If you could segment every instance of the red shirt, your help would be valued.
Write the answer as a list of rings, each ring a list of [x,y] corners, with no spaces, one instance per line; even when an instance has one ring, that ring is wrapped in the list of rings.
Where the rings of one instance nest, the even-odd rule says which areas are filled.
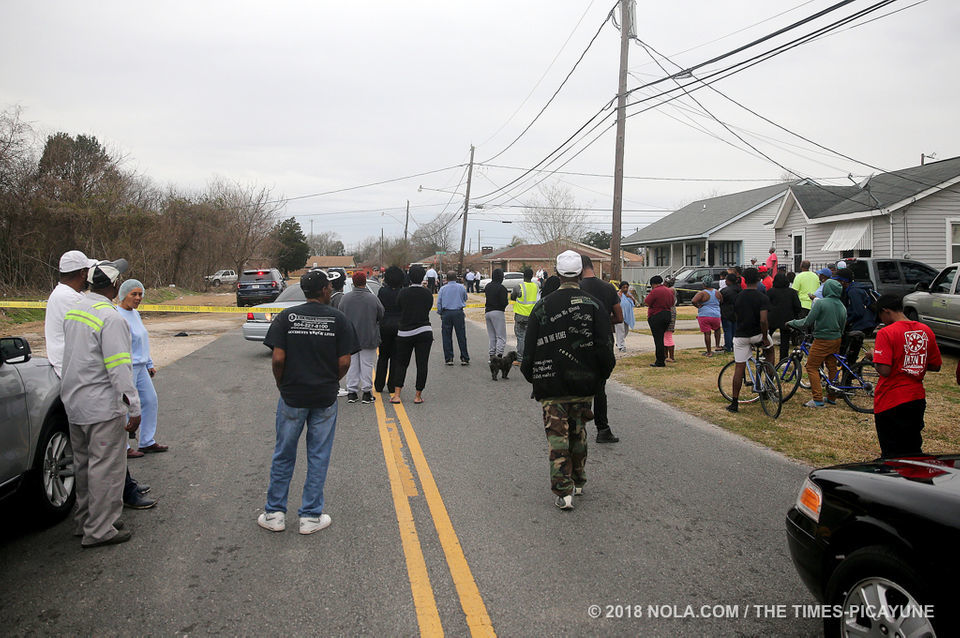
[[[647,307],[647,316],[650,317],[663,311],[667,311],[674,306],[674,291],[665,286],[661,285],[652,289],[645,297],[644,303]]]
[[[775,275],[777,273],[778,263],[778,259],[776,253],[771,253],[766,260],[766,264],[768,271],[771,275]]]
[[[773,277],[769,275],[762,280],[762,282],[766,290],[769,291],[772,289],[773,285]]]
[[[903,403],[926,398],[922,381],[929,365],[940,366],[942,362],[934,334],[925,324],[913,321],[898,321],[883,328],[877,333],[873,358],[875,363],[890,365],[893,369],[888,377],[881,376],[875,389],[874,412],[883,412]]]

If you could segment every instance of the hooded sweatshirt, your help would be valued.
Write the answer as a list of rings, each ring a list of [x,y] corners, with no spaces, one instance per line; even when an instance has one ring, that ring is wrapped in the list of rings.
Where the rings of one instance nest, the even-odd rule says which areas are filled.
[[[809,314],[804,318],[786,322],[789,327],[801,329],[810,325],[814,326],[813,335],[815,339],[832,340],[841,338],[843,333],[847,315],[846,310],[841,300],[842,286],[837,280],[826,280],[823,286],[823,298],[813,305]]]
[[[496,311],[504,311],[508,303],[508,296],[507,289],[502,284],[504,277],[503,270],[498,268],[493,271],[491,276],[492,280],[484,289],[485,297],[485,312]]]

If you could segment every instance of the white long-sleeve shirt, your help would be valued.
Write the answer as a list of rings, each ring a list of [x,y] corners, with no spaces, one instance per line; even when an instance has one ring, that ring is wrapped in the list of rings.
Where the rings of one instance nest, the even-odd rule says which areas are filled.
[[[48,299],[45,314],[45,337],[47,358],[53,366],[57,375],[62,377],[62,365],[64,350],[64,341],[63,320],[66,312],[84,298],[84,295],[66,284],[58,283]]]

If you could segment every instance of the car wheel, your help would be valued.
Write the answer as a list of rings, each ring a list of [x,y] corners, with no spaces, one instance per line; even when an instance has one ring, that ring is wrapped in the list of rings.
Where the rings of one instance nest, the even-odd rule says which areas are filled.
[[[212,283],[214,287],[218,287],[221,285],[221,281],[219,279],[215,279]]]
[[[826,605],[839,611],[824,619],[824,635],[829,638],[836,636],[936,636],[933,621],[922,614],[922,606],[932,602],[922,577],[899,555],[883,546],[871,546],[852,552],[834,571],[826,587]]]
[[[57,419],[49,422],[44,428],[38,442],[37,454],[31,478],[27,485],[27,498],[34,504],[45,521],[59,520],[68,514],[74,505],[76,494],[73,453],[66,421]]]

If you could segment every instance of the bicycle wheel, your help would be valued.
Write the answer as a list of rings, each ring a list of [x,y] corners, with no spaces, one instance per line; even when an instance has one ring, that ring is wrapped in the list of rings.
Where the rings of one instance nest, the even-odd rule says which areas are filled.
[[[776,419],[780,415],[782,407],[782,393],[780,381],[774,368],[769,362],[765,362],[760,365],[757,375],[760,386],[757,390],[761,405],[765,413],[771,418]]]
[[[849,370],[844,369],[841,384],[845,389],[840,391],[845,402],[856,412],[870,414],[874,413],[874,391],[880,376],[871,361],[862,360],[853,365]]]
[[[781,382],[782,400],[784,402],[788,401],[796,392],[800,385],[803,374],[803,370],[798,359],[792,356],[780,361],[776,367],[776,373]]]
[[[722,396],[728,401],[732,401],[732,390],[735,361],[730,361],[721,370],[718,376],[718,388]],[[759,396],[754,393],[750,393],[748,397],[744,399],[743,392],[752,390],[747,382],[751,376],[751,371],[754,365],[753,360],[747,362],[745,373],[744,383],[741,390],[741,396],[738,402],[743,404],[752,403],[758,400]]]

